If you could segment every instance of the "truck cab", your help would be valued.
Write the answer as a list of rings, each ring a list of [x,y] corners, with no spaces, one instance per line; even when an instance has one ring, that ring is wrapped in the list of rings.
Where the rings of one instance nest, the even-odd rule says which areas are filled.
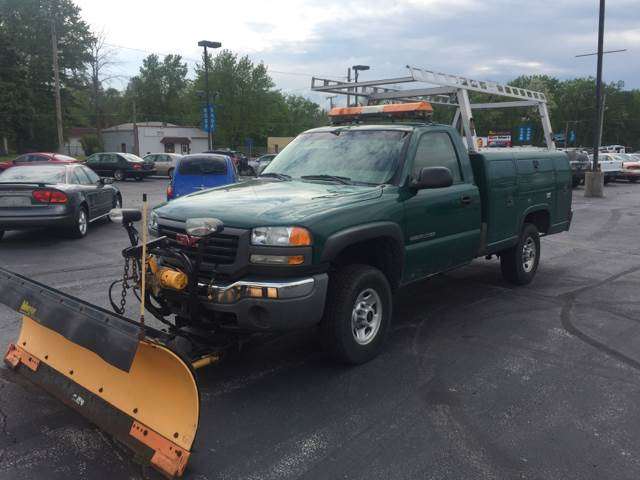
[[[431,123],[423,115],[431,110],[429,103],[406,104],[333,110],[334,124],[304,132],[288,145],[256,179],[189,195],[154,209],[150,225],[152,234],[163,238],[197,264],[197,308],[193,308],[193,294],[163,291],[154,300],[185,323],[201,329],[220,329],[247,332],[279,331],[318,326],[325,345],[343,362],[363,363],[379,353],[392,318],[394,292],[404,285],[465,265],[477,257],[496,255],[501,259],[501,270],[506,280],[519,286],[531,282],[540,261],[540,236],[568,230],[571,219],[571,170],[565,153],[542,150],[513,152],[501,151],[468,154],[460,135],[450,126]],[[363,109],[380,114],[368,121]],[[159,264],[170,267],[172,260],[159,258]]]

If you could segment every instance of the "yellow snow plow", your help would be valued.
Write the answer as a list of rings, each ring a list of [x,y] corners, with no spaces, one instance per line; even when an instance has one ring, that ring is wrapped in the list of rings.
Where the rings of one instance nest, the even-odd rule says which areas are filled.
[[[217,363],[224,351],[239,340],[235,333],[220,332],[207,325],[200,326],[197,321],[202,316],[196,300],[203,294],[198,279],[203,250],[210,235],[224,228],[218,220],[205,218],[187,221],[190,241],[197,253],[192,258],[177,249],[163,236],[147,242],[145,227],[141,240],[133,223],[141,220],[146,228],[146,196],[143,196],[143,213],[137,210],[113,210],[111,220],[121,222],[127,232],[131,245],[121,252],[125,260],[123,276],[109,285],[109,298],[113,311],[109,311],[0,267],[0,302],[23,315],[20,333],[16,343],[10,345],[5,356],[5,363],[97,425],[133,451],[138,461],[152,466],[169,478],[181,476],[188,462],[198,427],[200,404],[194,369]],[[130,290],[140,302],[140,317],[136,322],[124,316],[127,295]],[[179,296],[183,309],[183,319],[171,318],[165,295]],[[162,330],[150,326],[144,319],[145,312],[150,312],[163,326]],[[219,296],[218,292],[207,289],[206,295]],[[184,323],[184,317],[194,321]]]
[[[199,395],[191,363],[167,346],[170,338],[167,333],[145,326],[8,271],[0,268],[0,301],[24,315],[18,341],[10,345],[4,360],[9,366],[81,414],[135,452],[136,459],[152,465],[168,477],[181,476],[188,461],[198,426],[199,410]]]

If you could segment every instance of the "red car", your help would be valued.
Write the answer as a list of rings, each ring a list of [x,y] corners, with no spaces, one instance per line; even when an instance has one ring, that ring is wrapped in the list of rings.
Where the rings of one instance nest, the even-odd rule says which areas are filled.
[[[36,152],[21,155],[13,160],[5,162],[0,162],[0,172],[14,166],[27,165],[31,165],[39,163],[54,163],[58,164],[63,163],[78,163],[78,160],[72,157],[57,153],[45,152]]]

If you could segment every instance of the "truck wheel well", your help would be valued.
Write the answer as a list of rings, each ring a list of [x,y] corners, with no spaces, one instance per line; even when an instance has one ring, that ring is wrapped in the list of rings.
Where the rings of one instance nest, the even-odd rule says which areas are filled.
[[[544,210],[537,210],[539,211],[532,212],[527,215],[524,220],[524,223],[528,223],[532,224],[536,226],[539,232],[544,233],[548,233],[550,226],[550,216],[548,211]]]
[[[341,267],[346,265],[355,264],[363,264],[372,266],[381,270],[388,280],[393,290],[398,288],[401,280],[403,264],[403,250],[396,240],[390,237],[380,237],[352,244],[346,247],[335,257],[331,263],[333,268]]]

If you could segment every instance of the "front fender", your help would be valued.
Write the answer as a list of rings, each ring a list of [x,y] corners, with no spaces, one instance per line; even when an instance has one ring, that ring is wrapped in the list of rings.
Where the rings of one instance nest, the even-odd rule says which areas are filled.
[[[400,226],[396,223],[388,221],[381,221],[358,225],[342,230],[329,236],[325,242],[321,257],[321,262],[331,262],[345,248],[353,244],[382,237],[389,237],[396,241],[402,250],[404,243],[404,237]]]

